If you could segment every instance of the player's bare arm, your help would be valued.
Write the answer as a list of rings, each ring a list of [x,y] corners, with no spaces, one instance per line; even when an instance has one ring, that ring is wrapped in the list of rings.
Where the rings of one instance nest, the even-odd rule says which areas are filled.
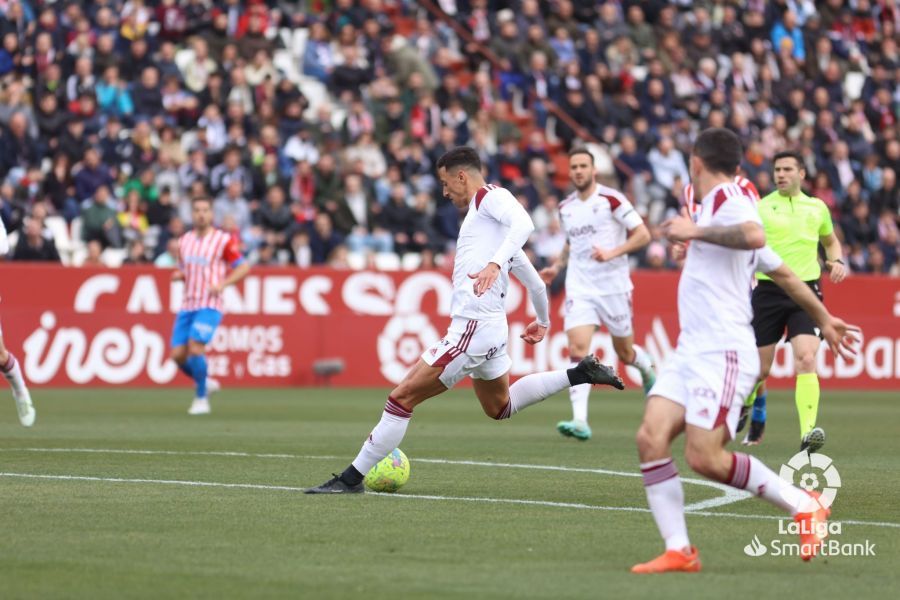
[[[665,237],[674,242],[688,242],[692,240],[699,240],[725,247],[736,249],[749,250],[762,248],[765,244],[765,235],[763,227],[759,224],[751,221],[729,226],[713,226],[701,227],[695,224],[688,214],[686,209],[682,209],[681,214],[663,223],[662,227]]]
[[[838,283],[844,280],[848,274],[847,269],[842,260],[842,249],[841,244],[833,231],[827,235],[819,238],[825,250],[826,257],[825,268],[830,274],[830,280],[834,283]]]
[[[567,241],[562,251],[556,260],[553,265],[544,268],[539,273],[542,280],[549,285],[555,278],[563,268],[567,266],[570,252],[570,243]]]
[[[628,236],[624,244],[612,249],[604,249],[596,245],[592,252],[591,257],[599,262],[603,262],[611,260],[620,256],[630,254],[646,246],[651,240],[651,235],[646,225],[642,224],[628,231]]]
[[[250,272],[250,266],[248,262],[243,262],[232,270],[227,277],[217,284],[210,285],[210,291],[215,294],[220,294],[225,288],[238,282],[244,278]]]
[[[823,303],[819,300],[806,283],[799,279],[790,268],[783,264],[775,270],[766,274],[815,320],[819,326],[824,338],[834,353],[848,359],[857,352],[856,346],[860,340],[858,334],[862,331],[858,326],[850,325],[829,313]]]

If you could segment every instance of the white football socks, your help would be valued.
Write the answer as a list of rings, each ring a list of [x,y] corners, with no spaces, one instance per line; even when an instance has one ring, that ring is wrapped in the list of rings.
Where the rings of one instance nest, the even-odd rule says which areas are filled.
[[[493,418],[498,420],[507,419],[531,405],[541,401],[554,394],[572,386],[566,370],[559,370],[530,374],[520,379],[509,387],[509,401],[502,411]]]
[[[635,367],[641,372],[642,376],[652,373],[653,365],[651,356],[641,347],[636,344],[633,345],[634,355],[634,359],[631,364],[631,365]]]
[[[640,464],[648,502],[659,531],[665,542],[666,550],[681,550],[690,546],[684,513],[684,494],[682,486],[674,460],[670,457]]]
[[[732,464],[730,473],[725,483],[734,487],[748,491],[793,515],[811,510],[812,500],[807,493],[785,481],[777,474],[755,457],[746,454],[734,452],[732,456]]]
[[[520,379],[510,387],[509,392],[510,398],[507,406],[497,419],[507,418],[540,401],[571,386],[566,370],[556,370],[528,375]]]
[[[591,388],[591,384],[581,384],[569,388],[570,399],[572,406],[573,420],[587,423],[588,417],[588,404]],[[575,362],[572,367],[578,366]]]
[[[4,365],[0,366],[0,370],[3,374],[16,394],[21,394],[26,388],[22,373],[18,362],[12,354],[8,352],[8,359]]]
[[[385,457],[393,450],[399,446],[406,432],[412,412],[406,409],[389,397],[380,421],[372,431],[363,445],[358,455],[351,465],[364,477],[372,467]]]

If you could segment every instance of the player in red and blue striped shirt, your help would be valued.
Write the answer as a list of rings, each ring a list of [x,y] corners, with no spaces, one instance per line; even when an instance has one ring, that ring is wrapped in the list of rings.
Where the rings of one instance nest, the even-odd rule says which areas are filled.
[[[193,229],[179,239],[179,267],[173,277],[185,281],[183,303],[174,323],[171,344],[171,355],[181,370],[195,380],[196,395],[189,411],[190,415],[208,414],[210,410],[207,394],[218,389],[218,383],[213,380],[209,380],[205,350],[222,318],[223,303],[221,293],[225,287],[236,283],[249,273],[249,265],[240,252],[237,240],[229,234],[212,226],[213,215],[211,199],[199,196],[192,201]]]

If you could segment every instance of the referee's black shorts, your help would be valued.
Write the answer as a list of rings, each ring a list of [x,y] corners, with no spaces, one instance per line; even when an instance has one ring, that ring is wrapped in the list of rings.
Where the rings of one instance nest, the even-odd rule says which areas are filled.
[[[758,347],[767,346],[778,342],[787,329],[787,341],[797,335],[805,334],[819,336],[820,332],[813,319],[776,284],[768,280],[760,280],[752,295],[752,303],[753,315],[752,323]],[[806,283],[821,301],[823,298],[818,281],[807,281]]]

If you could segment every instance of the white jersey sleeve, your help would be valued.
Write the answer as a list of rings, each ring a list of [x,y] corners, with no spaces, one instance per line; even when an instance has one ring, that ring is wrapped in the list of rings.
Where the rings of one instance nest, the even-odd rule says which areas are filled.
[[[633,206],[623,195],[618,200],[618,206],[612,212],[612,217],[628,231],[632,230],[643,224],[643,220],[639,214],[635,211]]]
[[[4,223],[0,217],[0,256],[6,255],[10,251],[8,238]]]
[[[783,260],[781,258],[772,248],[767,245],[757,252],[757,272],[765,274],[771,273],[779,268],[783,264]]]
[[[725,226],[736,225],[747,222],[753,222],[762,225],[761,219],[755,205],[745,196],[741,196],[730,201],[724,202],[721,206],[714,210],[714,214],[710,223],[711,226]]]
[[[493,262],[502,267],[524,246],[534,229],[534,225],[528,213],[510,192],[503,188],[496,188],[489,192],[490,197],[481,202],[479,210],[484,211],[485,215],[509,228],[507,235],[489,262]]]
[[[546,327],[550,326],[549,309],[549,301],[546,286],[524,252],[520,250],[513,256],[510,271],[527,289],[537,317],[538,324]]]

